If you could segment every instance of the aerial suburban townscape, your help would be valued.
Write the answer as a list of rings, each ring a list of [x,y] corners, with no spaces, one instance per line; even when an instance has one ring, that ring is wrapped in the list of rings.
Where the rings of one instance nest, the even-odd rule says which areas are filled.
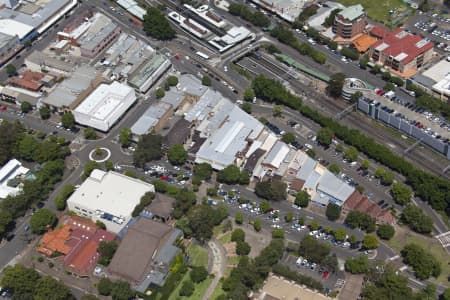
[[[314,300],[329,299],[404,300],[450,299],[450,0],[211,0],[0,0],[0,299],[35,300],[97,299],[214,300]]]

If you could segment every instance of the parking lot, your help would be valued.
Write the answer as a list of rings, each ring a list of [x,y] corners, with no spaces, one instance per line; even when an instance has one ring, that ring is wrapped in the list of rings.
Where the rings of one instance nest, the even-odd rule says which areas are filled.
[[[328,292],[341,287],[344,283],[344,272],[340,271],[333,273],[328,271],[324,268],[316,264],[312,265],[307,262],[299,262],[299,258],[295,256],[291,255],[285,255],[280,262],[293,270],[300,273],[313,278],[317,280],[323,284],[326,293],[328,290]]]
[[[428,13],[419,15],[413,20],[410,21],[409,26],[410,30],[421,35],[426,37],[431,41],[435,43],[436,47],[446,52],[450,52],[450,18],[444,17],[439,15],[435,13]]]

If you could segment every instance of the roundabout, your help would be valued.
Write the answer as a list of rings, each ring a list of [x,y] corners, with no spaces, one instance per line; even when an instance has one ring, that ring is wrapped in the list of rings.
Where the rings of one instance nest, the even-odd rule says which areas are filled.
[[[102,147],[98,147],[90,151],[89,155],[89,159],[98,163],[101,163],[107,161],[111,156],[111,152],[108,148]]]

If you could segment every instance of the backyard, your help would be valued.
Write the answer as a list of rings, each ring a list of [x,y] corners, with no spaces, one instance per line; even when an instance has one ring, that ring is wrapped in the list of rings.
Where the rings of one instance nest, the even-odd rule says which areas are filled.
[[[408,10],[406,3],[400,0],[385,0],[381,1],[365,0],[340,0],[336,1],[346,6],[349,6],[357,4],[361,4],[365,9],[369,18],[376,21],[380,22],[388,26],[392,26],[392,20],[398,17],[398,15]],[[398,14],[391,15],[390,12],[392,10],[397,10]]]
[[[441,262],[441,266],[442,270],[441,275],[437,279],[438,283],[439,282],[443,284],[448,284],[448,278],[450,274],[449,256],[437,239],[428,237],[411,232],[407,231],[403,228],[398,228],[397,226],[395,236],[388,243],[389,246],[395,250],[400,253],[404,246],[409,243],[415,243],[419,245],[428,251],[437,258],[437,260]],[[433,277],[432,280],[436,280]]]

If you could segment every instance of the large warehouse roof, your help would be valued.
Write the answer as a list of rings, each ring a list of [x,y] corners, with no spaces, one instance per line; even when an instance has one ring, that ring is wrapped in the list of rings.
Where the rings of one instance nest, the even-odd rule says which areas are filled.
[[[23,39],[26,36],[32,31],[33,31],[33,27],[23,23],[18,22],[12,19],[0,19],[0,33],[1,33],[14,36],[18,35],[19,39]]]

